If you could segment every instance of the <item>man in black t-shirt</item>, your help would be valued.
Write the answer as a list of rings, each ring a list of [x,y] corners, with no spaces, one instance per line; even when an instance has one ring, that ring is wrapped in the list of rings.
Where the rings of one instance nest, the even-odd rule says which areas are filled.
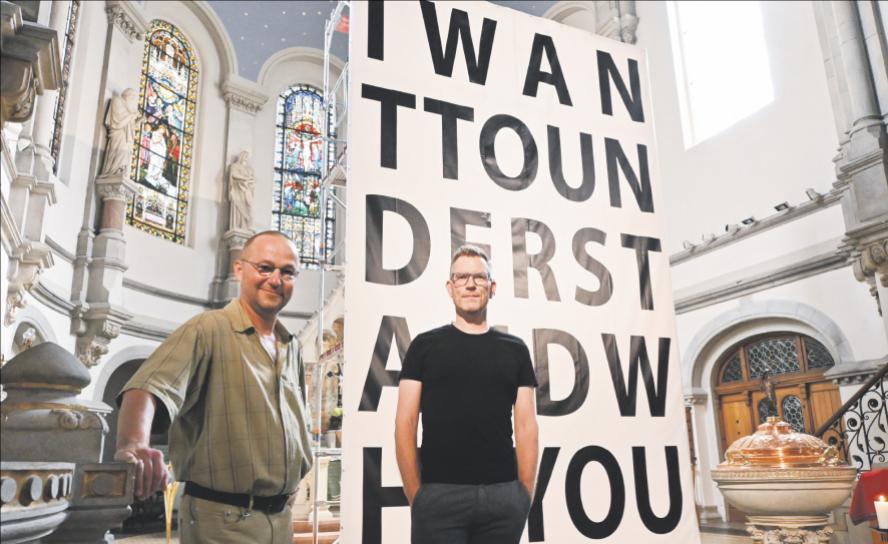
[[[528,349],[521,339],[488,327],[486,308],[496,289],[487,255],[476,246],[460,246],[451,260],[450,277],[445,286],[457,312],[452,323],[417,335],[406,353],[400,377],[396,424],[396,450],[398,464],[411,511],[413,544],[457,543],[476,544],[517,544],[522,534],[533,495],[537,466],[538,444],[534,389],[537,383]],[[419,464],[416,451],[417,424],[422,412],[423,436]],[[515,443],[513,447],[513,414]]]

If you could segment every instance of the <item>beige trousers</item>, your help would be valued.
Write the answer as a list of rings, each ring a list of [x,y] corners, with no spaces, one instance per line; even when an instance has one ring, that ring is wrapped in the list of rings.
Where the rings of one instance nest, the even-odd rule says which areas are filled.
[[[179,532],[181,544],[291,544],[293,536],[291,512],[289,507],[276,514],[268,514],[257,511],[250,511],[237,507],[184,495],[179,506]]]

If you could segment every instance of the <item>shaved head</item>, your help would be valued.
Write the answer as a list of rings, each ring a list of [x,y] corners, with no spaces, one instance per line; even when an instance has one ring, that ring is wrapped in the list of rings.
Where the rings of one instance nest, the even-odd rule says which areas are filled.
[[[282,238],[288,242],[292,246],[294,255],[298,258],[298,249],[295,243],[285,234],[279,231],[273,230],[266,230],[253,235],[245,243],[241,253],[241,258],[251,259],[249,251],[258,239],[268,236],[274,236]]]

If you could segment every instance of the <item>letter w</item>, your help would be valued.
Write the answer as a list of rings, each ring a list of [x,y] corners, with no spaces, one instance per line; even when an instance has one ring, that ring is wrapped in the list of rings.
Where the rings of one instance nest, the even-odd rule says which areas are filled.
[[[468,13],[462,10],[453,9],[450,17],[449,28],[446,46],[446,52],[442,50],[442,45],[435,5],[428,0],[420,0],[426,34],[429,45],[435,72],[451,78],[456,54],[457,43],[461,39],[470,81],[481,85],[485,84],[489,66],[495,31],[497,22],[486,17],[483,22],[480,44],[479,55],[477,60],[469,26]]]
[[[602,337],[610,372],[621,415],[625,417],[634,417],[636,413],[636,398],[638,371],[640,365],[652,417],[663,417],[665,413],[665,405],[668,377],[670,338],[659,338],[658,365],[657,377],[655,385],[645,343],[644,336],[631,336],[630,347],[628,386],[624,383],[623,373],[615,335],[603,332]]]

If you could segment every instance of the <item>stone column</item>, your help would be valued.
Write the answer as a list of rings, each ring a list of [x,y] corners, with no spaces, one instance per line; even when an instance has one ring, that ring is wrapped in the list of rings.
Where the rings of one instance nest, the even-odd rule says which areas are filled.
[[[2,0],[2,22],[3,43],[0,88],[0,129],[7,121],[28,123],[35,110],[37,99],[45,100],[49,98],[44,93],[58,88],[61,80],[61,68],[56,31],[40,24],[23,20],[20,6]],[[16,169],[12,172],[8,200],[2,195],[9,212],[10,228],[17,231],[17,244],[9,256],[4,321],[8,325],[14,321],[16,312],[26,304],[24,295],[36,285],[39,273],[53,264],[49,248],[44,244],[43,219],[46,207],[55,202],[51,159],[47,170],[43,160],[24,160],[20,161],[16,156]]]
[[[128,172],[103,177],[99,175],[88,189],[84,219],[78,236],[73,273],[71,299],[75,306],[72,312],[71,332],[76,335],[76,355],[87,366],[93,366],[108,349],[108,343],[119,334],[121,325],[133,317],[122,309],[122,280],[127,268],[125,262],[125,242],[123,229],[127,199],[136,188]],[[101,96],[109,99],[115,94],[122,94],[126,88],[138,88],[145,33],[148,25],[138,4],[125,0],[107,0],[105,6],[108,23],[103,71],[107,75],[99,91]],[[96,146],[104,146],[105,131],[98,130]],[[102,108],[97,122],[101,124],[106,112]],[[101,171],[97,162],[93,169]]]
[[[89,282],[87,288],[86,304],[72,319],[72,332],[77,335],[76,350],[78,358],[87,366],[93,366],[108,350],[108,343],[119,335],[121,325],[133,317],[131,313],[125,312],[122,299],[123,277],[127,267],[125,260],[126,243],[123,232],[127,201],[137,188],[126,173],[96,177],[95,186],[101,201],[100,231],[93,245],[93,254],[89,266]]]
[[[634,0],[598,0],[595,2],[596,26],[595,33],[604,36],[620,41],[633,44],[636,42],[636,32],[639,21],[636,12]]]
[[[255,127],[255,116],[263,107],[269,98],[257,84],[236,76],[232,76],[222,84],[223,95],[228,109],[227,143],[225,156],[229,159],[227,163],[243,150],[253,155],[253,131]],[[222,236],[221,253],[219,261],[220,271],[215,282],[214,291],[217,302],[224,302],[237,297],[239,293],[239,284],[233,274],[232,263],[239,258],[245,242],[255,232],[253,229],[233,228],[230,224],[228,229]],[[227,185],[225,195],[229,194]]]
[[[855,259],[854,276],[869,285],[885,324],[885,333],[888,338],[888,294],[886,290],[886,275],[885,252],[888,239],[888,141],[883,120],[888,113],[888,83],[885,66],[887,61],[885,50],[878,44],[886,42],[886,31],[882,20],[875,16],[875,6],[872,1],[857,2],[833,2],[815,3],[815,12],[840,142],[839,152],[835,159],[837,180],[833,187],[843,191],[842,206],[845,223],[844,245]]]

